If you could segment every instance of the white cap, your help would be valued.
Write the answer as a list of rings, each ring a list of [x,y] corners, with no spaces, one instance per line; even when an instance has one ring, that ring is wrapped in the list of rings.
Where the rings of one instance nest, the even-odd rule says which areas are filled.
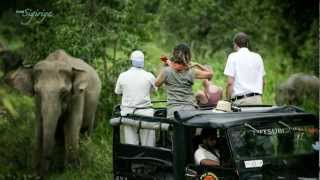
[[[130,56],[130,60],[132,61],[132,65],[135,67],[142,68],[144,67],[144,56],[143,52],[139,50],[136,50],[132,52]]]

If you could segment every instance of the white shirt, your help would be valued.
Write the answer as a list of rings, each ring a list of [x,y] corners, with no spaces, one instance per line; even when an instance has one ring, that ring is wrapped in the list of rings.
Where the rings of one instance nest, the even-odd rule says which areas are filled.
[[[218,165],[220,165],[220,161],[219,161],[218,157],[211,152],[204,148],[200,145],[199,145],[197,150],[195,151],[194,156],[195,161],[196,165],[200,165],[200,163],[201,161],[206,159],[213,160],[218,162]],[[219,156],[220,156],[218,151],[215,151],[215,153]]]
[[[265,73],[263,61],[260,55],[256,53],[250,51],[246,48],[240,48],[237,52],[231,53],[228,57],[226,65],[224,72],[225,75],[233,77],[234,79],[233,91],[232,96],[243,95],[249,93],[256,93],[263,94],[263,77]]]
[[[151,103],[150,92],[155,89],[156,89],[155,82],[155,77],[151,73],[146,71],[141,68],[131,67],[128,71],[121,73],[118,78],[115,89],[115,93],[118,94],[122,94],[121,111],[121,115],[125,115],[132,112],[135,108],[140,107],[148,107],[152,105]]]

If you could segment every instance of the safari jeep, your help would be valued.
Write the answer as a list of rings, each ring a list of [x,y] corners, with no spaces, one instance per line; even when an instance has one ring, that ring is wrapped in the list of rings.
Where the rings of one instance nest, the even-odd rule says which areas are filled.
[[[265,106],[255,107],[235,107],[236,112],[215,112],[210,109],[193,111],[176,111],[174,119],[166,119],[166,108],[155,108],[155,113],[153,117],[142,116],[131,114],[122,118],[119,113],[119,106],[114,112],[114,117],[110,120],[113,127],[113,167],[114,179],[138,179],[191,180],[195,179],[226,180],[238,179],[243,180],[305,180],[318,179],[319,175],[319,122],[318,117],[291,106],[277,107]],[[218,129],[218,147],[220,154],[220,166],[214,166],[208,167],[195,165],[193,155],[200,142],[198,130],[204,128]],[[152,147],[137,145],[123,144],[121,124],[129,124],[135,126],[139,129],[143,128],[156,129],[157,141],[156,147]],[[145,122],[154,122],[152,126],[145,125]]]

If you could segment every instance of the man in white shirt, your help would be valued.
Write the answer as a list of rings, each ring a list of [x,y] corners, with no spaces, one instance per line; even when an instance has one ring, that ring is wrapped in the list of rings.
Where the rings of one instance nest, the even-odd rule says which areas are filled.
[[[144,55],[141,51],[137,50],[131,53],[130,59],[132,62],[132,67],[128,70],[120,74],[117,81],[115,89],[116,94],[122,95],[121,110],[121,115],[125,116],[128,114],[137,114],[147,116],[153,116],[154,110],[153,112],[150,95],[150,92],[156,89],[155,84],[154,86],[155,79],[154,75],[148,72],[143,69],[144,65]],[[137,144],[141,143],[141,145],[151,146],[155,146],[155,130],[140,129],[138,136],[137,128],[129,125],[124,125],[124,140],[126,144]]]
[[[255,105],[262,104],[262,98],[264,82],[263,78],[264,78],[265,73],[263,61],[260,55],[248,49],[248,37],[245,33],[241,32],[237,33],[234,39],[234,48],[236,52],[231,53],[228,57],[224,72],[225,75],[228,76],[227,89],[226,96],[236,105]]]
[[[219,152],[216,148],[217,140],[217,133],[216,129],[203,129],[201,133],[202,144],[200,144],[194,154],[195,163],[196,165],[213,166],[220,166],[220,159],[219,161],[220,156]]]

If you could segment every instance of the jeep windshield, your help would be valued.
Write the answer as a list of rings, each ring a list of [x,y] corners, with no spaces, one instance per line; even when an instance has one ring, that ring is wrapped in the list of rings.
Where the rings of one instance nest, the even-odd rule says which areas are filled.
[[[315,150],[316,143],[319,138],[319,129],[317,124],[313,121],[309,121],[306,119],[280,119],[275,121],[269,122],[260,122],[244,123],[242,126],[238,126],[230,129],[229,133],[232,147],[235,159],[239,159],[272,158],[282,158],[300,155],[312,154]]]

